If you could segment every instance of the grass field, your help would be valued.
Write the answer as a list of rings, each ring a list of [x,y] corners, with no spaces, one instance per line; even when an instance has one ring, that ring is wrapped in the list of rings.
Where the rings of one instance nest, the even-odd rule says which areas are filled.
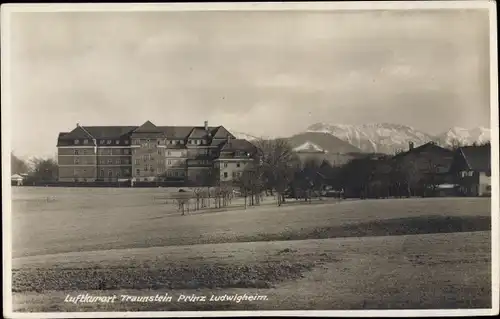
[[[359,309],[418,308],[491,308],[491,233],[490,199],[481,198],[453,198],[374,200],[331,202],[319,205],[302,204],[279,207],[268,205],[233,211],[207,212],[181,216],[173,206],[157,199],[165,196],[169,189],[108,189],[14,188],[12,208],[13,258],[13,284],[15,311],[173,310],[254,309]],[[257,293],[268,295],[268,300],[255,302],[183,303],[155,303],[73,304],[63,302],[67,294],[78,292],[106,295],[127,293],[141,295],[168,292],[172,294]]]

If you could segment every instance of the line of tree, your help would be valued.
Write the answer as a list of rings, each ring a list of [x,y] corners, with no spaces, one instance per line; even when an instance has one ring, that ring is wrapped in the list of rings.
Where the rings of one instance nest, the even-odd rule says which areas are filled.
[[[209,187],[196,187],[190,192],[180,192],[173,196],[173,202],[177,205],[177,209],[184,215],[188,212],[212,208],[223,208],[229,206],[234,196],[233,188],[229,185],[219,185],[221,186]]]
[[[491,141],[486,141],[478,143],[479,142],[474,142],[470,144],[464,143],[459,140],[460,139],[454,138],[453,139],[452,138],[447,146],[447,148],[452,150],[456,150],[462,147],[473,146],[491,146]]]
[[[450,182],[446,169],[449,159],[438,157],[400,160],[389,155],[375,154],[368,154],[352,159],[346,164],[340,167],[333,167],[326,161],[321,162],[313,158],[302,161],[297,157],[289,143],[285,139],[261,140],[254,141],[258,151],[255,157],[255,165],[248,167],[233,184],[239,188],[241,194],[245,199],[245,204],[258,205],[263,192],[272,194],[276,193],[277,203],[280,207],[287,200],[285,195],[310,201],[314,197],[320,198],[326,185],[338,190],[346,191],[346,196],[361,198],[376,198],[426,196],[434,196],[440,184]],[[455,141],[448,149],[453,150],[466,146]],[[483,143],[475,143],[469,146],[490,145],[490,141]]]
[[[259,139],[253,143],[257,150],[254,155],[254,165],[250,165],[230,184],[221,183],[218,172],[215,168],[207,169],[205,174],[201,176],[201,184],[206,186],[194,189],[193,198],[196,210],[208,207],[225,207],[229,204],[236,190],[245,198],[245,206],[259,205],[264,194],[276,195],[278,207],[285,203],[287,195],[309,201],[314,197],[320,198],[325,184],[339,190],[345,190],[348,196],[365,198],[370,197],[397,197],[414,196],[418,194],[431,195],[442,181],[440,177],[441,162],[431,159],[415,163],[411,161],[396,161],[393,157],[371,154],[353,159],[341,167],[332,167],[328,162],[312,159],[300,160],[286,139]],[[50,158],[32,158],[28,163],[11,154],[12,174],[28,173],[27,183],[35,182],[56,181],[58,172],[57,162]],[[454,150],[467,145],[462,145],[456,140],[451,143],[450,149]],[[180,207],[190,203],[179,200]],[[473,145],[491,145],[487,142]]]
[[[25,161],[19,158],[12,153],[11,154],[11,174],[27,174],[25,184],[28,184],[40,182],[52,182],[57,181],[58,175],[58,165],[56,160],[52,158],[33,157],[29,161]]]
[[[311,199],[313,195],[321,196],[321,191],[328,173],[324,169],[319,161],[312,159],[302,162],[286,139],[260,139],[253,142],[256,147],[257,151],[254,155],[254,164],[247,166],[235,181],[234,184],[238,188],[241,195],[245,201],[245,207],[248,205],[252,206],[261,204],[263,194],[275,195],[277,200],[277,205],[280,206],[286,202],[287,195],[297,199],[302,198],[307,201]]]

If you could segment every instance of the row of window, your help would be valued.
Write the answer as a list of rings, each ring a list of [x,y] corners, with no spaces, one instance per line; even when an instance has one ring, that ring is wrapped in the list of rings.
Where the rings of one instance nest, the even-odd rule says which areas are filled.
[[[108,149],[99,149],[98,152],[99,155],[125,155],[136,154],[137,150],[132,148],[131,152],[129,149],[112,149],[106,148]],[[75,149],[74,151],[74,155],[94,155],[94,154],[93,150],[82,149],[84,150]],[[184,152],[174,152],[175,155],[181,157],[181,156],[185,156],[187,154]],[[162,149],[158,149],[157,152],[158,155],[163,155],[163,152],[164,153]],[[172,155],[172,151],[167,151],[167,155],[170,156]],[[214,153],[216,152],[211,152]]]
[[[115,159],[115,164],[120,165],[130,165],[131,163],[132,162],[128,159],[117,159],[116,161]],[[107,161],[103,160],[101,160],[98,162],[102,165],[105,165],[107,163],[108,165],[112,165],[113,164],[113,160],[109,159]]]
[[[145,172],[148,171],[154,172],[155,170],[154,166],[152,165],[145,165],[145,167],[143,169]],[[162,169],[161,166],[160,168],[158,168],[159,173]],[[140,169],[136,169],[136,171],[140,171]]]
[[[186,162],[186,160],[167,160],[167,164],[170,165],[174,165],[185,164]]]
[[[167,171],[166,175],[169,176],[181,177],[185,175],[184,172],[185,171]],[[155,169],[151,166],[147,166],[143,168],[142,171],[147,172],[155,172]],[[161,174],[165,172],[165,169],[160,167],[161,168],[157,168],[156,172],[157,174]],[[141,170],[142,169],[138,168],[136,170],[136,175],[139,176],[141,175]]]
[[[166,175],[170,177],[184,177],[185,175],[184,171],[167,171],[167,174]]]
[[[132,164],[130,159],[117,159],[113,161],[112,159],[105,160],[101,159],[99,162],[100,165],[114,165],[112,164],[121,165],[130,165]],[[86,164],[93,164],[92,160],[88,161],[75,157],[74,162],[75,165]],[[192,160],[189,164],[209,165],[211,161],[205,160]],[[184,164],[187,162],[184,160],[167,160],[167,165],[175,165]],[[150,161],[155,159],[149,154],[143,156],[143,161]],[[155,162],[159,165],[165,165],[165,159],[159,159]],[[468,176],[472,176],[472,172],[462,172],[462,178],[468,175],[463,175],[469,173]],[[139,166],[141,163],[140,159],[135,159],[134,164]],[[226,168],[228,167],[228,163],[223,163],[223,167]],[[241,166],[239,162],[237,162],[235,166],[239,168]]]
[[[207,165],[211,164],[211,161],[207,160],[190,160],[189,163],[191,165]]]
[[[145,147],[153,147],[157,145],[184,145],[184,140],[156,140],[156,143],[150,139],[134,139],[132,144],[137,145],[141,145]],[[100,139],[96,141],[98,145],[118,145],[122,144],[129,145],[129,139],[122,140]],[[201,139],[188,140],[188,144],[193,145],[207,145],[208,141]],[[79,139],[75,139],[73,144],[78,145],[82,142],[83,145],[87,145],[90,144],[91,139],[84,139],[81,141]]]
[[[112,159],[105,160],[101,159],[99,162],[100,165],[114,165],[112,164],[121,165],[130,165],[132,160],[128,159],[117,159],[113,161]],[[74,165],[87,164],[93,164],[92,160],[90,161],[85,161],[85,159],[81,159],[75,156],[74,161]],[[167,165],[172,165],[185,164],[186,160],[167,160]],[[189,162],[192,164],[209,165],[211,161],[205,160],[193,160]],[[150,153],[149,155],[143,155],[143,161],[149,161],[154,160],[154,156],[153,158]],[[158,165],[165,165],[165,159],[159,159],[156,161]],[[141,163],[140,159],[135,159],[134,164],[139,166]],[[222,167],[226,168],[228,167],[228,163],[224,163]],[[240,167],[240,162],[236,162],[236,167]],[[461,173],[466,173],[465,171]],[[461,175],[464,176],[466,175]]]
[[[107,170],[107,174],[105,174],[105,170],[103,169],[102,168],[99,172],[99,176],[102,177],[106,176],[107,175],[109,177],[113,177],[113,171],[111,170]],[[80,176],[80,173],[85,176],[87,174],[87,170],[85,169],[79,170],[81,169],[75,169],[74,172],[74,176],[76,177]],[[124,169],[123,172],[124,176],[128,176],[130,174],[130,170],[128,169]],[[119,177],[121,176],[121,172],[120,171],[116,171],[114,175],[115,177]]]
[[[129,176],[130,172],[128,169],[123,170],[124,176]],[[99,176],[102,177],[106,176],[105,175],[105,171],[102,169],[101,168]],[[118,171],[115,173],[115,177],[119,178],[121,176],[120,171]],[[108,177],[113,177],[113,172],[110,170],[108,170]]]
[[[171,165],[174,164],[185,164],[186,160],[167,160],[167,164]],[[155,158],[150,155],[152,154],[148,154],[143,156],[143,161],[151,161]],[[157,164],[162,165],[166,164],[165,163],[165,159],[162,158],[157,160]],[[135,159],[134,163],[136,164],[134,165],[140,165],[140,159]]]
[[[226,162],[224,162],[223,165],[224,168],[227,168],[228,167],[228,163]],[[236,162],[236,167],[240,168],[241,166],[240,162]]]
[[[460,172],[461,177],[465,177],[469,176],[469,177],[473,176],[473,171],[464,171]]]
[[[107,170],[101,169],[99,172],[99,177],[104,177],[106,176],[110,178],[114,177],[118,178],[122,176],[120,171],[116,171],[113,175],[113,170]],[[166,175],[170,177],[183,177],[185,176],[185,172],[183,171],[167,171]],[[79,177],[81,172],[81,175],[85,176],[87,174],[87,170],[85,169],[80,170],[75,168],[74,173],[74,177]],[[128,169],[124,169],[123,172],[123,176],[127,178],[130,174],[130,170]],[[136,175],[140,175],[141,173],[141,169],[136,169]],[[159,169],[157,173],[163,173],[164,171],[163,169]],[[154,170],[151,166],[150,171],[154,171]],[[144,171],[148,171],[148,168],[145,168]],[[235,176],[233,173],[233,177]]]
[[[152,154],[145,154],[142,156],[144,161],[149,161],[154,160],[154,156],[153,158]],[[137,163],[137,158],[136,161]]]
[[[242,172],[232,172],[232,178],[240,177],[242,176]],[[224,175],[223,173],[224,178],[228,178],[228,172],[224,172]]]
[[[163,159],[159,159],[155,162],[159,165],[163,165],[165,164],[165,160]],[[139,165],[141,164],[141,160],[139,159],[135,159],[134,163],[135,165]],[[144,161],[147,161],[154,160],[154,158],[144,158]]]
[[[113,144],[113,140],[106,140],[102,139],[100,140],[96,140],[97,143],[101,145],[111,145]],[[119,145],[123,142],[123,144],[129,144],[129,140],[121,140],[123,141],[118,140],[114,140],[114,144]],[[84,145],[88,145],[90,142],[90,140],[88,139],[83,139],[82,144]],[[76,145],[80,144],[80,140],[75,138],[74,143]]]
[[[112,149],[99,149],[98,152],[99,155],[127,155],[131,154],[129,149],[115,149],[113,152]],[[82,149],[84,150],[75,149],[74,151],[74,155],[94,155],[96,154],[92,150]]]
[[[114,162],[112,159],[104,160],[101,159],[99,162],[100,165],[114,165],[112,164],[121,165],[131,165],[131,161],[128,159],[116,159]],[[88,164],[94,164],[92,160],[88,161],[84,160],[86,159],[74,158],[74,164],[77,165],[83,164],[81,165]]]
[[[461,177],[467,177],[467,176],[471,177],[475,174],[474,173],[473,171],[461,171],[460,173]],[[484,174],[488,177],[491,177],[491,172],[489,171]]]
[[[182,139],[172,140],[156,140],[155,144],[155,140],[147,139],[134,139],[132,142],[133,145],[140,145],[146,147],[153,147],[157,145],[184,145],[185,143],[186,142]],[[191,139],[193,140],[189,140],[187,144],[194,145],[207,145],[208,141],[201,139]]]
[[[125,149],[114,149],[107,148],[103,149],[98,149],[98,154],[101,155],[126,155],[135,154],[137,153],[137,149],[131,149],[133,150]],[[81,150],[79,149],[75,149],[74,151],[74,155],[94,155],[95,153],[91,150],[85,149]],[[167,155],[170,156],[173,154],[180,157],[182,156],[186,156],[186,152],[177,152],[167,151]],[[164,151],[162,149],[158,149],[157,152],[158,155],[163,155]],[[216,155],[216,150],[211,150],[209,153],[213,155]],[[199,153],[195,153],[191,155],[197,155],[201,153]]]
[[[136,149],[132,149],[132,153],[129,149],[99,149],[98,151],[98,155],[127,155],[134,154],[138,153]],[[93,151],[92,150],[82,149],[84,150],[75,149],[74,151],[74,155],[78,156],[79,155],[95,155]],[[177,157],[185,156],[185,152],[174,152]],[[163,150],[158,148],[157,153],[159,155],[163,155]],[[172,151],[168,151],[167,154],[168,156],[172,155]]]
[[[142,147],[149,148],[157,147],[157,145],[164,145],[162,144],[171,145],[183,145],[185,144],[184,140],[157,140],[156,143],[152,142],[150,139],[142,140],[138,139],[134,139],[132,144],[137,145],[141,145]],[[194,140],[189,140],[187,144],[192,145],[207,145],[208,141],[200,139],[192,139]],[[97,140],[99,145],[113,145],[113,140]],[[123,144],[128,145],[130,140],[114,140],[114,144],[117,145]],[[249,156],[248,152],[236,152],[235,155],[238,156]],[[82,144],[87,146],[90,142],[90,139],[83,139]],[[76,145],[80,145],[80,140],[75,138],[74,143]]]

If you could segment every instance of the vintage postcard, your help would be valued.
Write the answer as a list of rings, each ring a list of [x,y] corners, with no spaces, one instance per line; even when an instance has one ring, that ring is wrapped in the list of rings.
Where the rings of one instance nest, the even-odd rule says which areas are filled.
[[[3,224],[4,316],[10,318],[235,316],[470,316],[499,314],[498,92],[496,10],[493,1],[340,2],[132,4],[8,4],[1,7],[2,212]]]

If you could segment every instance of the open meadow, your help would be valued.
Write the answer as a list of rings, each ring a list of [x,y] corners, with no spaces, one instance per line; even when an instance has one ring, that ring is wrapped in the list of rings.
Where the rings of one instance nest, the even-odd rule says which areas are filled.
[[[221,211],[203,211],[181,216],[174,205],[164,200],[169,189],[132,189],[36,188],[13,188],[12,203],[12,239],[14,311],[213,310],[253,309],[270,310],[314,309],[318,310],[341,309],[491,308],[491,201],[487,198],[423,198],[376,200],[326,201],[321,204],[293,204],[277,207],[271,198],[266,198],[260,207]],[[168,293],[174,296],[173,302],[64,303],[65,296],[83,292],[95,295],[151,295]],[[198,294],[265,294],[268,300],[237,302],[177,302],[177,295]]]

